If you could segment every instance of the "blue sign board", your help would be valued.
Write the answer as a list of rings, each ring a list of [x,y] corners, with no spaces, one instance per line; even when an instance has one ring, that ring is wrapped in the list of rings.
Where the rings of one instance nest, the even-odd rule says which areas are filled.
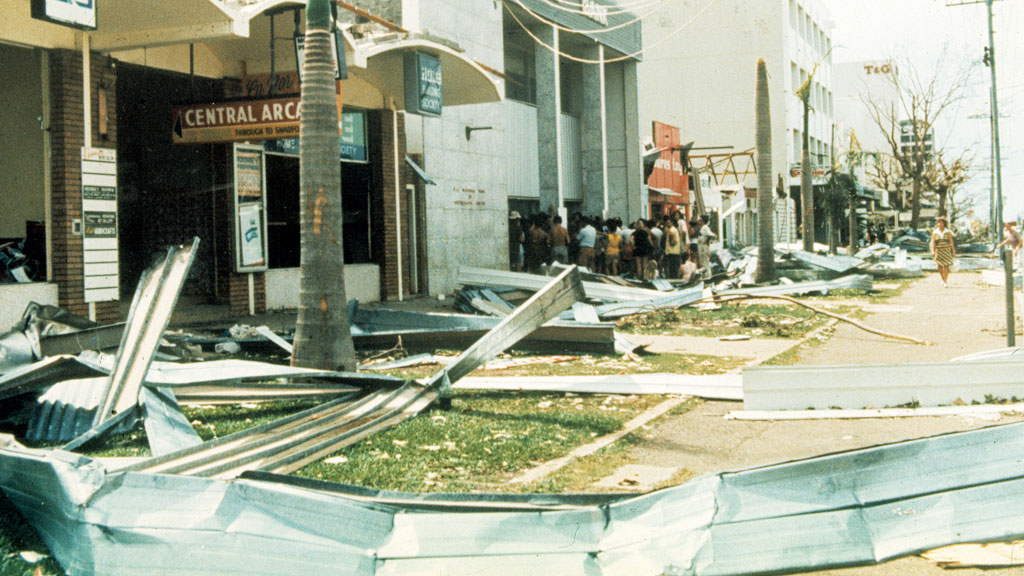
[[[343,112],[340,124],[339,147],[339,159],[344,161],[364,163],[368,161],[365,122],[365,111],[358,110]],[[267,152],[291,155],[300,155],[300,138],[286,138],[285,139],[267,140],[263,142],[263,148]]]
[[[434,116],[440,116],[442,112],[442,68],[440,59],[429,54],[418,52],[408,52],[404,57],[405,89],[405,106],[407,111],[411,113]]]

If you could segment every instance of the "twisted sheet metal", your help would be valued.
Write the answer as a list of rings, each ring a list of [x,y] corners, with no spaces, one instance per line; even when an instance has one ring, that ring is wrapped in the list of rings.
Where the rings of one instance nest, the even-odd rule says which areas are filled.
[[[510,573],[589,575],[716,575],[786,573],[872,564],[955,543],[1015,539],[1024,535],[1024,471],[1016,457],[1024,450],[1024,424],[1010,424],[702,477],[675,487],[639,496],[516,496],[461,494],[427,496],[362,490],[308,480],[280,479],[270,475],[245,475],[232,480],[105,469],[99,462],[68,453],[24,448],[8,436],[0,438],[0,486],[43,536],[61,565],[70,573],[97,574],[304,574],[333,572],[356,575]]]

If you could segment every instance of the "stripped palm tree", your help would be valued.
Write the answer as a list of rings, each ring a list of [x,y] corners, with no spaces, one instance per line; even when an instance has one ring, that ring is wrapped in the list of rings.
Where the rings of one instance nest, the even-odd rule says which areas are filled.
[[[341,184],[338,141],[338,108],[330,40],[332,26],[330,0],[309,0],[306,9],[306,30],[301,93],[300,167],[301,277],[299,307],[292,364],[310,368],[354,370],[356,361],[348,316],[344,277],[344,262],[342,226]]]
[[[758,184],[757,189],[758,231],[758,260],[755,272],[755,282],[760,283],[769,282],[775,279],[776,275],[774,263],[774,235],[773,231],[774,211],[774,192],[772,184],[772,154],[770,105],[768,88],[766,64],[762,58],[757,61],[755,108],[755,119]]]
[[[801,197],[803,221],[803,250],[813,253],[815,234],[814,211],[814,194],[812,182],[811,166],[809,148],[809,115],[811,108],[811,92],[815,73],[818,65],[816,64],[804,82],[796,92],[796,96],[801,100],[803,113],[803,123],[801,161]]]

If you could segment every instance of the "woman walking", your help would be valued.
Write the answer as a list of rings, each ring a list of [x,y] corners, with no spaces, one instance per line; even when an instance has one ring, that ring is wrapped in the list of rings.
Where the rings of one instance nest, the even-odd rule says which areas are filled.
[[[930,246],[932,255],[935,261],[943,283],[943,288],[948,287],[947,280],[956,255],[955,252],[954,237],[952,231],[946,227],[947,221],[945,217],[940,216],[937,220],[937,224],[936,229],[932,232]]]

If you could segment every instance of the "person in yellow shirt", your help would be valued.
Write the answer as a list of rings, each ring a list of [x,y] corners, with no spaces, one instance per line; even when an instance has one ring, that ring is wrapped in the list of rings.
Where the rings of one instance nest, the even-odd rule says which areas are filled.
[[[606,269],[611,276],[619,276],[619,260],[622,242],[622,238],[618,231],[618,225],[613,221],[609,221],[608,231],[606,238],[606,249],[605,253]]]
[[[681,264],[682,242],[679,236],[677,225],[678,224],[666,215],[663,220],[663,227],[665,234],[665,258],[664,271],[667,278],[676,278]]]

